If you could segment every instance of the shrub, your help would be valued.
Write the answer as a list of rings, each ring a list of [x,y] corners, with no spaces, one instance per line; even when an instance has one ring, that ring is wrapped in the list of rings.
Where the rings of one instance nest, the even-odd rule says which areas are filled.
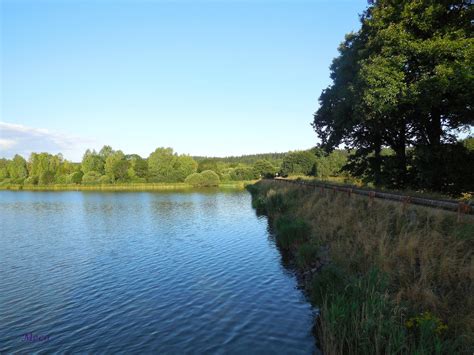
[[[112,181],[110,176],[106,175],[102,175],[98,180],[99,183],[102,184],[110,184]]]
[[[277,241],[284,249],[288,249],[307,240],[310,233],[310,229],[307,223],[300,219],[293,219],[287,216],[283,216],[278,218],[276,222],[277,236]]]
[[[220,181],[219,177],[214,171],[210,170],[207,170],[200,173],[194,173],[188,176],[185,180],[186,183],[195,187],[206,187],[219,186]]]
[[[232,180],[232,178],[230,174],[228,173],[222,173],[220,179],[223,182],[228,182]]]
[[[67,176],[67,183],[69,183],[80,184],[82,180],[83,175],[82,171],[78,171],[73,173],[72,173]]]
[[[67,181],[68,176],[64,174],[62,175],[60,175],[56,177],[55,182],[56,183],[60,184],[64,184],[68,182]]]
[[[40,174],[38,184],[43,185],[45,185],[50,184],[54,182],[54,173],[51,171],[46,171]]]
[[[201,186],[203,179],[201,173],[194,173],[185,178],[185,183],[197,187]]]
[[[281,172],[282,176],[303,174],[306,175],[310,175],[313,169],[314,165],[316,161],[316,155],[309,151],[296,151],[294,152],[290,152],[284,157],[281,168]]]
[[[219,186],[220,180],[218,174],[211,170],[207,170],[200,173],[202,177],[203,181],[203,185],[201,186]]]
[[[0,182],[0,186],[6,186],[11,184],[12,182],[12,180],[10,178],[6,178],[1,181]]]
[[[253,166],[253,173],[255,177],[259,177],[270,178],[274,177],[275,173],[276,173],[276,169],[272,164],[272,163],[267,160],[263,159],[256,161]]]
[[[322,306],[324,302],[328,299],[332,299],[336,295],[343,292],[345,287],[347,283],[348,278],[345,273],[334,265],[328,265],[321,269],[313,278],[311,282],[311,293],[310,295],[312,303],[318,306]]]
[[[38,177],[34,176],[29,176],[31,177],[26,178],[24,182],[27,185],[37,185],[38,183],[38,179],[39,181]]]
[[[99,178],[100,180],[101,174],[98,172],[94,171],[90,171],[83,175],[82,179],[82,183],[85,184],[95,184],[99,183]]]
[[[314,244],[315,243],[308,242],[298,246],[296,253],[296,261],[298,266],[302,268],[305,268],[311,265],[312,262],[315,261],[318,255],[319,250],[319,246]]]
[[[11,181],[11,183],[18,184],[22,184],[24,183],[26,179],[21,177],[17,177],[17,178],[10,179]]]
[[[255,173],[253,169],[249,167],[237,167],[230,172],[232,180],[236,181],[247,180],[252,180],[258,177]]]
[[[136,176],[132,178],[131,177],[131,182],[134,183],[145,183],[147,182],[146,178],[140,177],[136,177]]]

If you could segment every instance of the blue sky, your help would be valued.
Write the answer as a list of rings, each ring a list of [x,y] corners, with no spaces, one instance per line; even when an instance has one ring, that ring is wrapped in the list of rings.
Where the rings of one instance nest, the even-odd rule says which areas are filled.
[[[213,1],[146,1],[102,0],[90,1],[2,0],[1,7],[1,92],[0,140],[1,155],[9,157],[16,153],[27,154],[32,151],[63,152],[66,158],[79,161],[86,147],[99,149],[104,143],[128,153],[137,153],[145,157],[158,146],[170,146],[181,154],[220,156],[305,149],[316,144],[317,138],[310,125],[320,91],[329,84],[329,65],[346,33],[359,29],[358,15],[366,8],[366,0],[274,1],[267,0]]]

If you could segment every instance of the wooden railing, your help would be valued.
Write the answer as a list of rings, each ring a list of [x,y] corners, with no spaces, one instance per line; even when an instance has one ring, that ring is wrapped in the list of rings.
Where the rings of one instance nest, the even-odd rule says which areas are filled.
[[[460,216],[464,214],[474,214],[474,208],[470,204],[463,202],[429,198],[425,198],[410,196],[392,192],[390,193],[378,190],[364,189],[349,185],[339,185],[322,182],[313,181],[295,180],[280,178],[276,178],[271,180],[272,181],[300,185],[305,187],[331,191],[347,193],[349,195],[354,194],[366,196],[371,199],[375,199],[375,198],[401,202],[406,205],[411,204],[457,212]]]

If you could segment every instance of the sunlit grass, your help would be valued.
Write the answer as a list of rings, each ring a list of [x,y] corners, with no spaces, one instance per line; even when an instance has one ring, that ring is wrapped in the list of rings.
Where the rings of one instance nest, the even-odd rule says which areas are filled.
[[[276,221],[277,238],[286,249],[293,250],[298,266],[303,267],[314,262],[318,257],[317,250],[321,244],[329,250],[331,264],[330,275],[326,275],[326,280],[315,280],[312,288],[313,302],[321,308],[321,339],[325,353],[362,353],[371,347],[383,353],[430,353],[465,350],[474,343],[474,216],[465,216],[459,223],[456,213],[382,200],[369,201],[368,197],[303,188],[299,186],[263,180],[250,189],[260,209],[265,209],[272,221]],[[426,332],[425,325],[410,329],[406,328],[406,321],[428,311],[433,317],[432,324],[444,324],[443,331],[438,334]],[[374,289],[369,282],[379,283],[370,278],[373,271],[383,278],[383,288]],[[294,236],[291,225],[305,225],[304,229],[296,227]]]

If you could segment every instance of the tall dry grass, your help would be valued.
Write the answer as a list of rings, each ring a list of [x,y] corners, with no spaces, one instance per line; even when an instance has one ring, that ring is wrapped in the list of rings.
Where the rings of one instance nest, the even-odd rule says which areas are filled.
[[[474,222],[471,216],[465,216],[460,224],[455,213],[381,200],[370,201],[367,197],[334,192],[292,185],[288,186],[269,181],[261,181],[256,188],[257,204],[266,204],[268,214],[276,220],[282,215],[304,221],[310,226],[310,240],[316,245],[328,246],[333,264],[348,275],[360,276],[367,275],[374,268],[389,276],[386,292],[396,307],[403,307],[409,314],[420,314],[427,311],[447,324],[448,328],[443,330],[451,339],[462,339],[462,344],[474,344]],[[325,334],[328,340],[336,334]],[[284,206],[282,210],[272,204]]]

